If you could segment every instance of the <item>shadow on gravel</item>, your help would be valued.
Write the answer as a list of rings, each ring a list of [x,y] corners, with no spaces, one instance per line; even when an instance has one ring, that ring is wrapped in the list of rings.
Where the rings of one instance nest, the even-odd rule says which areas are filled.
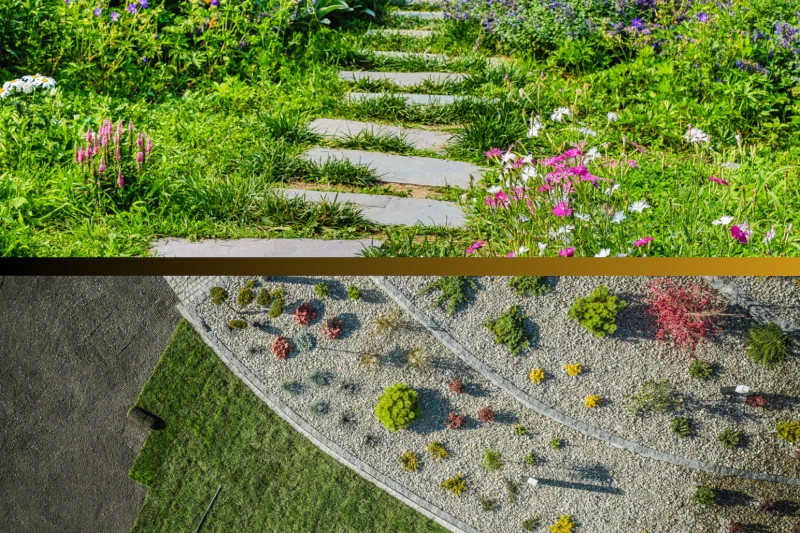
[[[449,399],[444,396],[440,390],[428,388],[417,389],[419,402],[422,407],[422,416],[410,426],[410,429],[419,434],[425,435],[442,429],[447,418],[448,413],[453,410]]]
[[[362,325],[357,315],[353,313],[342,313],[337,316],[344,321],[345,325],[344,330],[340,338],[345,339],[349,338],[355,330],[359,329]]]
[[[623,495],[624,491],[618,488],[612,487],[605,485],[599,485],[567,481],[551,479],[545,479],[537,478],[540,486],[549,486],[566,489],[581,490],[618,495]]]
[[[628,342],[637,343],[641,341],[649,341],[655,338],[658,331],[658,327],[654,319],[648,312],[648,306],[642,302],[634,300],[639,296],[632,293],[625,293],[617,295],[623,300],[627,302],[627,306],[620,310],[616,321],[618,328],[612,337]]]
[[[752,500],[750,496],[743,492],[734,490],[719,489],[715,490],[716,496],[716,503],[723,507],[745,506],[749,505]]]
[[[763,412],[759,412],[755,409],[747,407],[742,401],[737,401],[733,399],[722,398],[717,400],[712,400],[698,399],[697,397],[689,395],[683,395],[684,408],[688,412],[693,413],[702,412],[708,415],[716,417],[724,418],[732,422],[757,421],[763,419]]]

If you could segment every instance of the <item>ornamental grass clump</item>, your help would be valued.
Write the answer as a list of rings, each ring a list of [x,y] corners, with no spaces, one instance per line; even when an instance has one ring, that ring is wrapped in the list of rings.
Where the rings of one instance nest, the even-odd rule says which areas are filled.
[[[449,457],[449,453],[441,442],[436,441],[429,444],[426,449],[432,459],[438,462],[443,460]]]
[[[549,442],[549,446],[554,450],[558,450],[562,448],[563,444],[563,443],[562,439],[555,437],[553,437]]]
[[[431,357],[420,347],[414,347],[408,351],[404,368],[407,369],[411,369],[419,371],[425,371],[431,366]]]
[[[343,332],[345,325],[345,321],[338,317],[334,317],[327,320],[323,327],[323,334],[330,339],[336,339],[340,338]]]
[[[294,338],[294,342],[299,351],[304,352],[308,352],[312,350],[316,347],[316,339],[313,334],[306,330],[303,330],[297,334]]]
[[[490,449],[485,449],[483,452],[483,466],[486,471],[490,472],[494,472],[498,471],[502,468],[503,464],[502,455],[498,451]]]
[[[535,454],[532,451],[524,456],[523,460],[526,465],[531,466],[535,465],[537,461]]]
[[[419,459],[417,454],[411,451],[407,451],[401,455],[398,460],[400,464],[402,469],[407,472],[417,472],[420,466]]]
[[[446,490],[452,493],[453,495],[458,496],[467,490],[466,482],[464,478],[463,474],[459,473],[457,476],[447,479],[441,483],[441,487]]]
[[[535,531],[541,521],[538,515],[527,519],[522,522],[521,527],[524,531],[531,533]]]
[[[315,320],[317,316],[317,312],[309,302],[302,302],[294,312],[294,319],[295,323],[305,326],[308,325],[311,321]]]
[[[371,372],[377,371],[380,368],[382,361],[381,355],[377,351],[373,350],[367,350],[361,354],[359,361],[359,366],[362,367]]]
[[[440,291],[440,294],[433,305],[441,306],[446,302],[445,308],[448,316],[452,316],[460,306],[468,302],[467,292],[470,288],[477,291],[477,285],[474,280],[467,277],[449,276],[439,278],[437,281],[431,283],[418,292],[420,295],[435,291]]]
[[[608,288],[604,285],[600,285],[590,296],[578,298],[569,309],[569,318],[577,321],[585,328],[599,338],[603,338],[608,334],[612,334],[617,330],[616,319],[618,312],[628,304],[616,296],[610,294]]]
[[[517,436],[525,436],[527,433],[527,427],[520,424],[519,424],[514,427],[514,434]]]
[[[800,421],[782,421],[777,424],[776,433],[778,437],[790,443],[800,442]]]
[[[524,328],[524,321],[526,317],[521,313],[518,306],[513,306],[507,311],[501,314],[497,320],[487,319],[483,325],[489,329],[495,336],[495,343],[503,344],[508,348],[512,355],[518,355],[522,350],[530,347],[530,339]]]
[[[274,356],[278,359],[283,360],[287,359],[288,355],[292,353],[292,347],[290,341],[279,334],[271,344],[271,349]]]
[[[680,410],[682,402],[674,385],[671,381],[667,380],[656,381],[651,379],[642,384],[639,390],[635,393],[626,397],[627,405],[628,409],[635,415],[643,415],[653,413],[660,413]]]
[[[378,316],[373,320],[376,333],[391,332],[400,325],[400,318],[397,313],[393,312]]]
[[[542,295],[547,293],[550,289],[547,283],[547,278],[543,276],[517,276],[510,279],[508,285],[518,295],[524,296],[533,295]]]
[[[749,330],[749,343],[746,348],[747,355],[754,361],[770,369],[787,360],[789,356],[789,348],[791,344],[791,336],[783,331],[778,325],[771,323],[761,326],[755,326]]]
[[[398,383],[388,388],[379,396],[375,411],[376,416],[381,423],[389,430],[393,432],[403,429],[409,426],[413,421],[421,416],[421,407],[418,400],[418,393],[409,387],[404,383]]]

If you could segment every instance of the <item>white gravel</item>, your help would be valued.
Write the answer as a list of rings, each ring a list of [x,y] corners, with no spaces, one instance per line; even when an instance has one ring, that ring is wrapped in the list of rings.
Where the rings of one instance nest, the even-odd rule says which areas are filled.
[[[734,277],[730,279],[745,290],[750,296],[764,305],[795,327],[800,329],[800,277]]]

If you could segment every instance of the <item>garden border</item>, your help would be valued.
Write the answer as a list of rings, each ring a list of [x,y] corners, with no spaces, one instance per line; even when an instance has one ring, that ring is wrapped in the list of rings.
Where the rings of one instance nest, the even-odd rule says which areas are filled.
[[[764,473],[754,472],[722,466],[712,463],[690,459],[659,451],[622,438],[569,416],[537,400],[497,373],[471,353],[453,337],[417,307],[390,282],[387,277],[373,276],[372,281],[385,293],[455,355],[493,384],[516,399],[525,406],[536,412],[585,435],[605,442],[617,448],[624,449],[648,458],[710,473],[800,486],[800,478],[795,478]]]

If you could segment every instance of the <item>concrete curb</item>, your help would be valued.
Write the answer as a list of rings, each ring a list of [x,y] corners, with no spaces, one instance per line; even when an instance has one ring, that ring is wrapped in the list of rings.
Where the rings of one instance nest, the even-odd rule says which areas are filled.
[[[392,284],[384,277],[372,277],[373,282],[447,348],[468,365],[492,383],[527,407],[553,420],[585,435],[606,442],[614,447],[627,450],[645,457],[692,469],[711,473],[800,486],[800,478],[795,478],[731,468],[711,463],[689,459],[663,452],[632,442],[568,416],[537,400],[500,375],[480,360],[418,308]]]

